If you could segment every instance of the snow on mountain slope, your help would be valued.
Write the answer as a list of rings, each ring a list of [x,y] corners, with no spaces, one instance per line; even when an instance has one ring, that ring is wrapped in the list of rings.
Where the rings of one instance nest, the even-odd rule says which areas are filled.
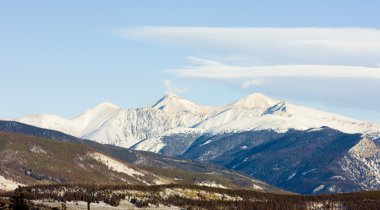
[[[213,130],[213,128],[217,128],[220,126],[227,125],[227,127],[229,123],[240,121],[247,119],[255,119],[261,116],[267,110],[271,107],[281,102],[281,101],[268,97],[263,94],[259,93],[255,93],[247,96],[230,104],[223,106],[221,106],[213,111],[209,116],[206,121],[199,123],[196,127],[201,129],[208,130]]]
[[[92,132],[100,127],[103,123],[109,119],[118,112],[120,108],[110,103],[104,102],[95,107],[86,111],[74,119],[73,120],[65,119],[59,116],[43,114],[39,115],[33,115],[17,118],[13,120],[15,121],[48,129],[60,131],[74,136],[80,137]]]
[[[92,158],[96,160],[101,163],[106,164],[109,169],[110,170],[126,174],[133,177],[138,176],[144,176],[146,175],[132,168],[121,162],[100,153],[95,152],[93,153],[89,153],[88,155]]]
[[[33,115],[17,118],[13,120],[15,121],[27,124],[32,125],[43,128],[48,129],[60,131],[74,136],[80,136],[80,134],[79,125],[76,125],[73,121],[65,119],[61,117],[54,115],[40,114],[42,115]]]
[[[149,138],[161,136],[165,132],[180,127],[191,127],[202,120],[206,119],[207,115],[208,114],[187,112],[187,111],[176,113],[168,113],[164,110],[152,108],[133,109],[128,109],[121,111],[111,119],[106,122],[98,129],[88,135],[82,137],[95,140],[101,143],[107,143],[125,147],[129,147],[137,143],[142,140]]]
[[[19,186],[24,186],[24,185],[9,179],[7,179],[4,177],[0,175],[0,190],[9,191],[16,189]]]
[[[99,128],[101,125],[115,115],[120,109],[121,108],[117,106],[110,103],[105,102],[100,104],[94,108],[88,110],[79,116],[74,119],[73,122],[74,123],[81,127],[80,136],[83,136],[88,134]]]
[[[231,112],[234,114],[239,114],[239,116],[230,117],[232,116],[229,110],[214,117],[199,125],[199,128],[207,129],[214,134],[219,133],[255,130],[273,130],[279,132],[285,132],[290,129],[301,130],[306,130],[314,128],[319,128],[325,126],[347,133],[360,133],[367,134],[380,133],[380,126],[355,120],[345,117],[308,108],[294,105],[283,102],[281,102],[269,108],[260,115],[260,110],[257,110],[256,116],[242,115],[245,111]],[[246,113],[253,114],[251,110],[245,110]]]
[[[204,121],[198,124],[196,127],[201,129],[208,130],[212,130],[220,126],[227,125],[227,127],[229,123],[238,122],[240,122],[247,119],[250,121],[259,118],[265,110],[256,108],[249,108],[249,109],[241,107],[226,107],[226,109],[220,112],[212,113],[207,120]]]
[[[372,190],[376,187],[380,186],[380,147],[376,145],[373,141],[366,138],[363,138],[359,143],[349,150],[349,152],[341,159],[339,163],[340,169],[344,172],[345,176],[352,181],[356,183],[366,190]]]
[[[98,142],[126,147],[130,147],[139,142],[150,139],[145,148],[140,145],[139,150],[157,150],[158,146],[153,143],[162,144],[159,140],[169,131],[180,133],[176,128],[200,129],[204,133],[216,133],[235,132],[251,130],[273,130],[279,132],[285,132],[290,129],[300,130],[317,129],[326,126],[348,133],[361,133],[376,136],[380,136],[380,126],[351,119],[342,116],[290,104],[286,102],[271,98],[260,93],[254,93],[232,103],[221,106],[203,106],[195,104],[178,96],[171,94],[165,96],[151,106],[135,109],[123,109],[108,103],[101,104],[96,107],[85,112],[73,120],[67,120],[53,115],[37,115],[15,119],[17,121],[36,126],[61,131],[79,137],[90,139]]]
[[[200,129],[194,128],[175,128],[165,132],[161,135],[157,137],[148,138],[142,141],[131,147],[132,149],[139,150],[148,151],[158,153],[160,153],[163,148],[169,144],[175,145],[172,141],[168,142],[167,139],[171,140],[176,141],[176,144],[180,144],[180,146],[176,146],[176,150],[182,150],[179,148],[186,148],[191,145],[191,144],[195,139],[197,137],[201,135],[204,131]],[[181,151],[175,151],[177,153]]]
[[[167,145],[163,142],[162,138],[164,137],[159,136],[161,137],[154,137],[146,139],[137,144],[130,148],[136,149],[134,150],[148,151],[156,153],[160,153],[160,151]]]

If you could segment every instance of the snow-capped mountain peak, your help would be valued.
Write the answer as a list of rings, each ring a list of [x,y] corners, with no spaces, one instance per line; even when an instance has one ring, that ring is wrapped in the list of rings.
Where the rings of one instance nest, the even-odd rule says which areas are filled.
[[[170,93],[166,95],[165,95],[152,105],[153,108],[157,108],[160,109],[165,106],[172,103],[180,103],[180,101],[184,100],[180,97],[174,94]]]
[[[107,108],[112,109],[120,109],[120,107],[116,105],[109,102],[103,102],[101,103],[92,109],[97,109],[95,110],[102,109],[109,109]]]
[[[73,123],[77,124],[80,129],[80,131],[79,131],[82,136],[92,132],[98,128],[105,122],[115,115],[121,108],[111,103],[107,102],[103,102],[93,108],[86,111],[82,114],[77,117],[73,120]]]
[[[206,112],[211,109],[210,108],[205,106],[198,105],[192,102],[182,98],[174,94],[171,93],[166,95],[152,105],[152,108],[157,109],[158,109],[171,113],[188,112],[197,113],[201,113]]]
[[[103,102],[93,108],[89,109],[75,118],[74,121],[75,121],[81,124],[84,124],[90,120],[92,120],[88,118],[92,118],[95,117],[100,114],[106,112],[114,111],[120,109],[118,106],[108,102]]]
[[[253,108],[266,109],[273,106],[281,101],[269,97],[261,93],[254,93],[232,103],[231,105],[236,106],[240,106],[246,108]]]

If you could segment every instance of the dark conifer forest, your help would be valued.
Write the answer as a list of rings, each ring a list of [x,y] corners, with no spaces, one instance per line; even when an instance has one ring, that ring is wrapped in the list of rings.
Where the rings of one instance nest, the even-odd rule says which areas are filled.
[[[53,185],[39,185],[24,187],[20,187],[14,191],[1,194],[0,209],[50,209],[46,206],[33,204],[32,200],[54,200],[63,204],[72,201],[82,201],[87,202],[89,207],[94,203],[104,202],[112,206],[118,206],[121,200],[127,200],[139,208],[159,206],[175,206],[182,207],[186,209],[238,209],[244,210],[248,209],[265,210],[281,210],[314,209],[310,207],[320,206],[318,209],[345,209],[349,210],[380,209],[380,191],[375,191],[357,192],[337,194],[311,195],[283,194],[265,193],[249,190],[235,190],[192,185],[164,185],[152,186],[130,185],[108,185],[66,184],[55,184]],[[182,194],[173,194],[165,196],[162,193],[168,190],[187,192]],[[211,195],[222,195],[219,197],[214,197]],[[188,192],[192,192],[191,196]]]

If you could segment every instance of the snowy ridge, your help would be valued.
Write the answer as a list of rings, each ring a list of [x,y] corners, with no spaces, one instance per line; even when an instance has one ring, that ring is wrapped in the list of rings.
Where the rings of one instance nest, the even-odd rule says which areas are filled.
[[[63,132],[74,136],[81,137],[90,133],[99,128],[103,123],[109,119],[118,112],[120,108],[110,103],[105,102],[100,104],[94,108],[88,110],[74,119],[73,120],[65,119],[59,116],[43,114],[39,115],[32,115],[14,119],[15,121],[47,129],[55,130]]]
[[[47,129],[55,130],[59,131],[75,136],[80,136],[80,133],[77,124],[70,120],[62,118],[62,117],[54,115],[41,114],[39,115],[32,115],[14,119],[14,121],[31,125]]]
[[[36,115],[14,119],[16,121],[40,127],[61,131],[78,137],[90,139],[100,143],[109,144],[125,147],[130,147],[141,141],[147,140],[146,147],[138,147],[142,150],[157,151],[163,146],[160,140],[165,135],[188,132],[212,133],[213,134],[254,130],[273,130],[277,132],[285,132],[290,129],[301,130],[318,129],[325,126],[347,133],[361,133],[367,136],[380,136],[380,125],[363,122],[338,115],[291,104],[284,101],[271,98],[260,93],[254,93],[232,103],[221,106],[206,106],[198,105],[173,94],[166,95],[151,106],[135,109],[123,109],[109,103],[103,103],[71,120],[52,115]]]

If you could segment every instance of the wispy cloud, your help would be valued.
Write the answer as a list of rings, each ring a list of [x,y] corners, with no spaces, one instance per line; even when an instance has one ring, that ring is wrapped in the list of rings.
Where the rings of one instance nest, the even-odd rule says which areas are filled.
[[[204,61],[191,66],[166,70],[170,73],[182,78],[195,78],[209,81],[210,80],[224,84],[229,87],[231,87],[249,92],[263,92],[275,96],[279,94],[283,97],[316,103],[325,103],[326,105],[357,109],[370,110],[378,111],[378,104],[380,100],[377,96],[380,91],[380,67],[343,66],[325,65],[279,65],[257,66],[246,66],[230,65],[215,61],[209,61],[202,59],[198,59]]]
[[[226,28],[204,27],[137,27],[133,28],[122,28],[114,31],[124,38],[151,41],[165,46],[169,45],[171,50],[176,48],[195,56],[186,58],[193,63],[165,70],[179,78],[194,78],[221,83],[229,87],[248,92],[262,92],[275,96],[314,103],[323,103],[328,106],[367,110],[379,111],[380,97],[376,97],[380,91],[380,30],[367,28]],[[168,90],[177,88],[167,88]]]
[[[260,86],[265,84],[265,80],[263,79],[250,79],[252,80],[245,81],[241,83],[240,88],[243,89],[248,89],[253,87]]]
[[[282,64],[307,64],[340,65],[371,66],[376,66],[380,61],[380,30],[376,29],[362,28],[225,28],[203,27],[135,27],[133,28],[126,28],[116,29],[115,32],[123,37],[136,39],[149,40],[167,45],[182,46],[199,49],[218,54],[222,54],[227,57],[230,56],[238,57],[246,62],[253,64],[266,65],[271,64],[275,65]]]
[[[163,84],[165,88],[165,94],[171,94],[169,93],[178,94],[184,93],[189,91],[190,89],[189,87],[177,86],[173,84],[173,80],[166,79],[168,80],[163,80]]]
[[[326,95],[326,92],[349,96],[351,94],[352,96],[356,95],[361,97],[365,95],[372,98],[368,101],[374,100],[374,97],[380,89],[380,67],[343,66],[325,65],[279,65],[257,66],[244,66],[230,65],[215,61],[191,58],[191,61],[196,60],[195,65],[186,67],[166,70],[170,73],[178,77],[187,78],[194,78],[217,81],[225,84],[229,86],[234,85],[241,89],[250,91],[277,92],[297,93],[299,99],[304,97],[301,95],[309,94]]]
[[[200,65],[166,70],[169,72],[181,77],[203,78],[218,79],[246,79],[248,80],[260,78],[279,77],[309,77],[342,78],[365,78],[380,79],[380,67],[374,67],[350,66],[326,65],[278,65],[256,66],[240,66],[223,64],[223,63],[215,61],[209,61],[202,59],[197,59],[203,61]]]

